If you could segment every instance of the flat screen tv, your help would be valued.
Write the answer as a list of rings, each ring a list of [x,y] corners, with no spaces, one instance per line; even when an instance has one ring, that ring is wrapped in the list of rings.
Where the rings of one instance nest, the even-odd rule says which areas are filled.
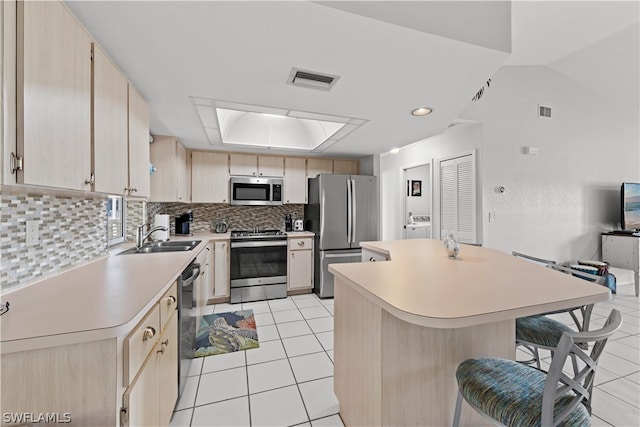
[[[621,190],[621,226],[623,230],[631,230],[640,231],[640,183],[623,183]]]

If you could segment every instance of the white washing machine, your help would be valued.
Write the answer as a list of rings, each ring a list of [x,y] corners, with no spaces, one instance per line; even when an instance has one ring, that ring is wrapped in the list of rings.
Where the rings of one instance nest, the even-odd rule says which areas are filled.
[[[405,239],[424,239],[431,238],[431,220],[430,215],[411,215],[408,222],[405,226]]]

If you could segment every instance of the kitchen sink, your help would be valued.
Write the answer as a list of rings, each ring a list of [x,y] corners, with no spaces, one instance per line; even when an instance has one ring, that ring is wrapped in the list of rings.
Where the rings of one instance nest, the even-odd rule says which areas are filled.
[[[146,243],[143,247],[164,247],[169,248],[174,247],[189,246],[189,250],[193,249],[196,246],[202,241],[198,240],[195,240],[193,241],[163,241]]]
[[[133,248],[119,254],[119,255],[128,254],[155,253],[178,252],[185,251],[189,251],[196,247],[201,241],[199,240],[192,241],[178,241],[156,242],[145,243],[141,248]]]

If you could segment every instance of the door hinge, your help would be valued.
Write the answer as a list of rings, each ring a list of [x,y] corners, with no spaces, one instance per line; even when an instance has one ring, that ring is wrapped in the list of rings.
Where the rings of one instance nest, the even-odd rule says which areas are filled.
[[[17,156],[12,152],[11,151],[10,158],[10,169],[12,174],[16,173],[18,171],[22,171],[23,169],[23,157],[21,156]]]
[[[93,45],[92,45],[90,53],[90,60],[93,61],[94,59],[94,49]]]
[[[128,425],[129,418],[128,415],[128,409],[126,408],[121,408],[120,413],[120,425],[123,426]]]

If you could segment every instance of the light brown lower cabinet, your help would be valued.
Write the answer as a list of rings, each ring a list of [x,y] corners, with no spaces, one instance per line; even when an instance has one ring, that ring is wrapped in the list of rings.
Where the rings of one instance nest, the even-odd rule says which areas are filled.
[[[52,414],[59,420],[67,420],[73,426],[168,426],[178,395],[178,344],[177,285],[175,282],[164,295],[149,310],[138,324],[127,336],[108,338],[58,346],[54,339],[48,347],[2,354],[0,361],[2,375],[0,383],[0,406],[3,412],[16,419],[9,424],[24,424],[30,421],[24,414]]]
[[[287,287],[288,291],[307,289],[313,288],[313,238],[288,238],[288,280]]]
[[[121,426],[168,426],[178,397],[178,352],[177,313],[174,313],[168,322],[166,328],[151,351],[136,377],[124,394],[121,412]]]

